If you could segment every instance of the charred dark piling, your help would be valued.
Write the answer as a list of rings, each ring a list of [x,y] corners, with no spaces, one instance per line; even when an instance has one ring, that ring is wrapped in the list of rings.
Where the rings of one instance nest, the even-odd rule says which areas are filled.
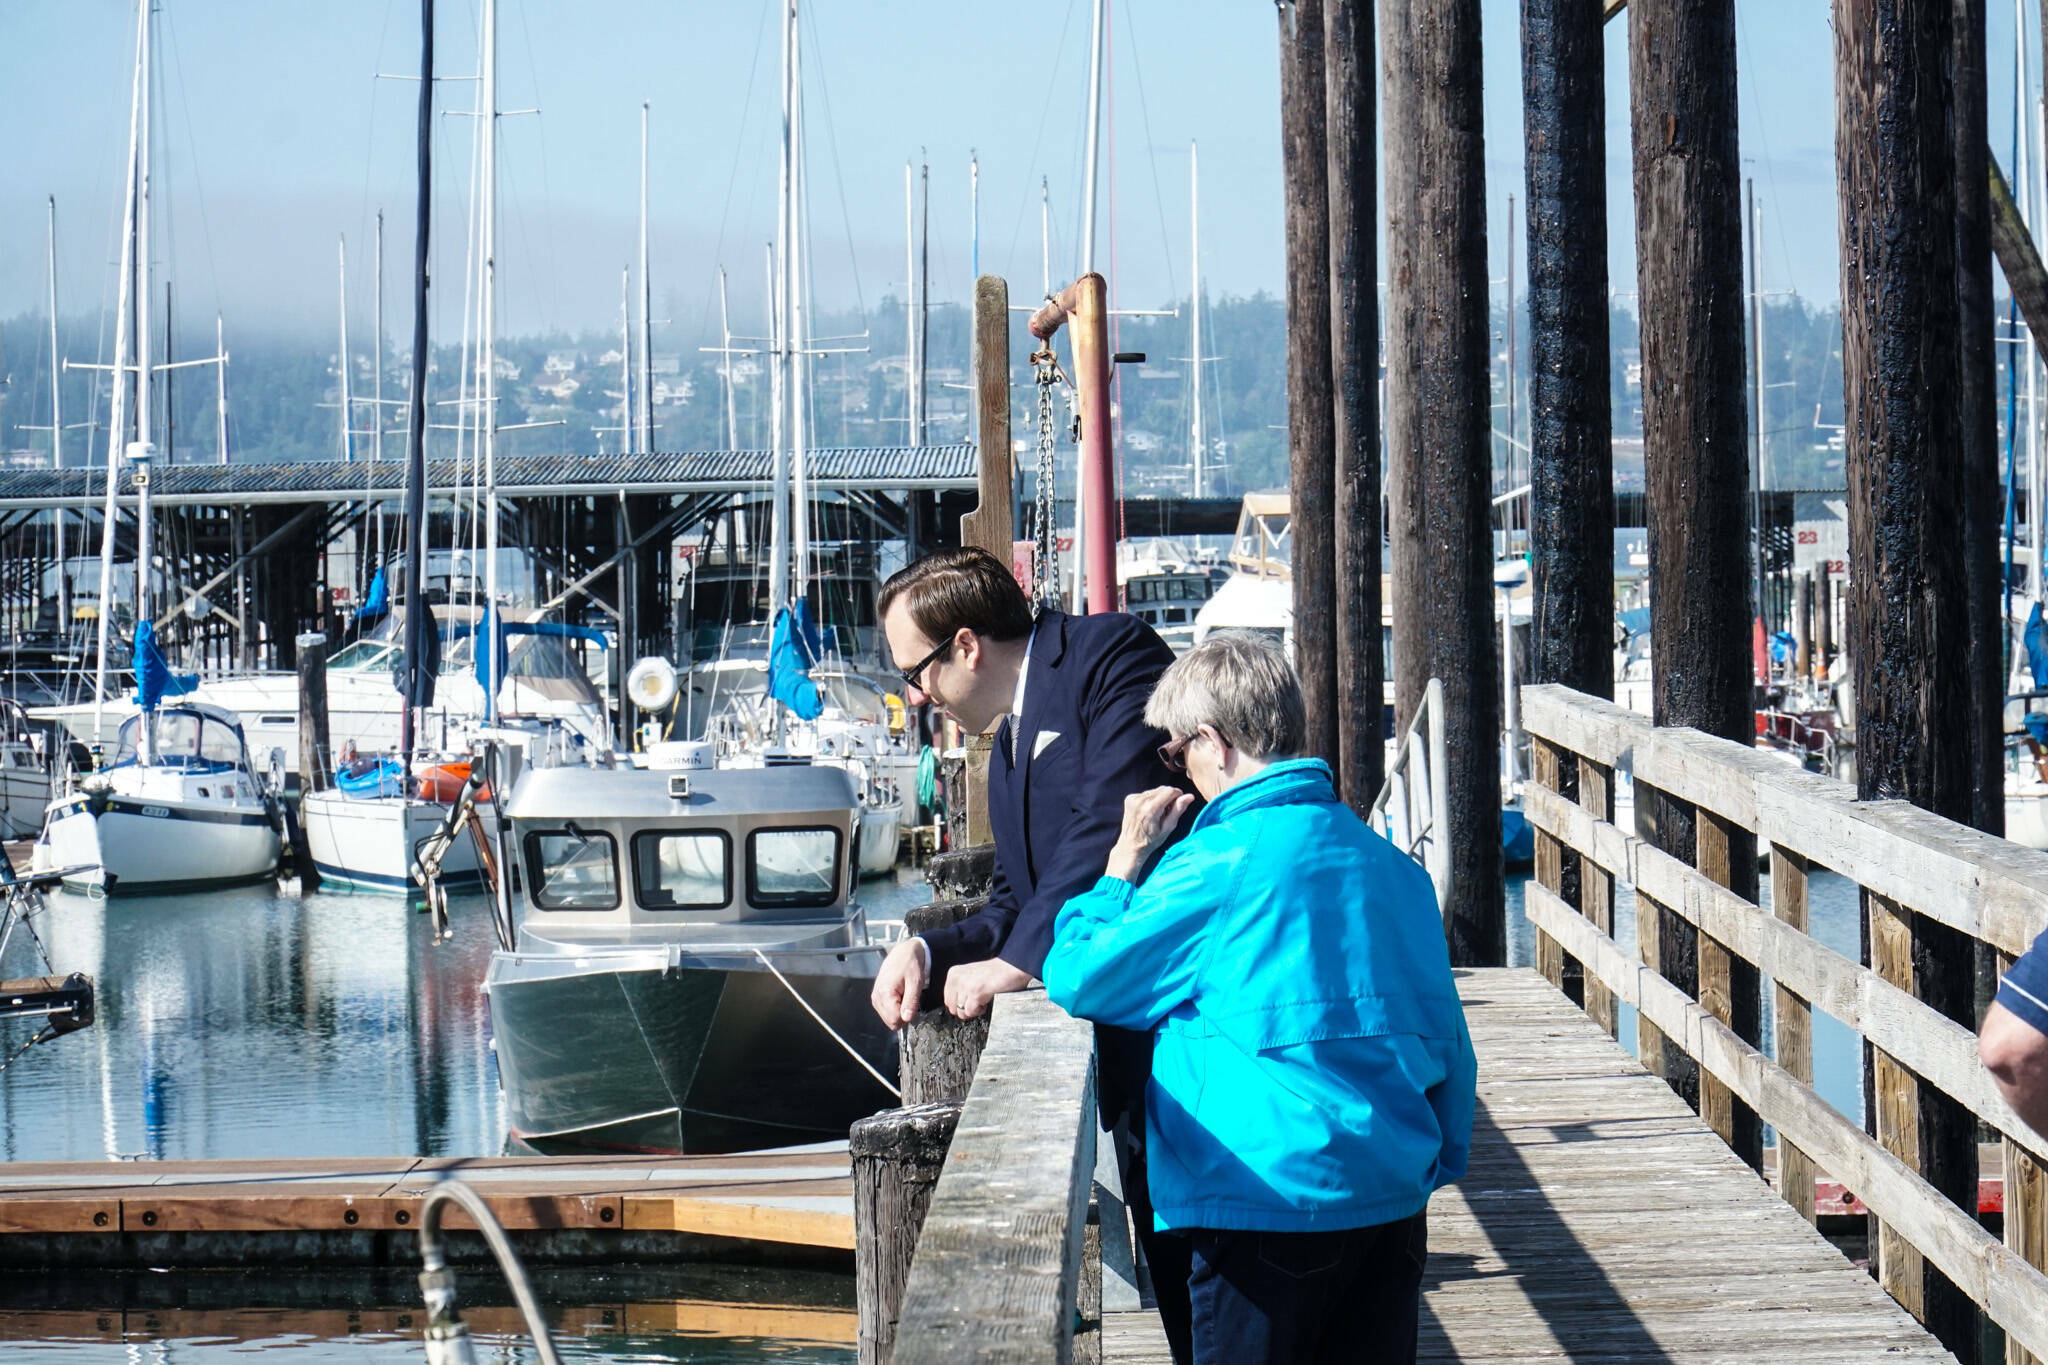
[[[1599,7],[1570,0],[1522,0],[1522,45],[1527,177],[1527,245],[1530,329],[1531,565],[1534,594],[1532,679],[1611,699],[1613,692],[1613,523],[1607,230],[1605,181],[1603,20]]]
[[[1324,0],[1334,452],[1334,655],[1336,662],[1336,768],[1341,796],[1361,814],[1370,807],[1384,779],[1384,666],[1381,637],[1382,537],[1379,406],[1379,324],[1376,223],[1377,129],[1374,106],[1375,42],[1371,0]]]
[[[1326,129],[1324,0],[1279,0],[1278,9],[1287,269],[1287,388],[1295,656],[1307,706],[1307,753],[1337,762],[1338,664],[1335,627],[1335,473],[1332,393],[1330,207]]]
[[[1397,717],[1404,725],[1415,713],[1433,676],[1445,685],[1452,890],[1445,911],[1452,961],[1459,965],[1498,965],[1505,961],[1499,769],[1502,703],[1492,584],[1490,396],[1479,0],[1381,0],[1382,121],[1385,129],[1388,504],[1393,576]]]
[[[1969,633],[1968,687],[1973,798],[1969,823],[1989,834],[2004,834],[2003,772],[2004,626],[1999,540],[2003,529],[1995,395],[1995,333],[1990,226],[1985,0],[1953,0],[1955,207],[1959,342],[1958,408],[1961,420],[1958,466],[1962,488],[1963,547]]]
[[[1969,625],[1953,609],[1969,589],[1962,539],[1954,533],[1967,514],[1951,455],[1965,439],[1956,395],[1961,378],[1953,0],[1837,0],[1835,7],[1838,171],[1842,246],[1843,348],[1852,599],[1848,645],[1856,683],[1859,799],[1899,798],[1961,822],[1973,816]],[[1877,1137],[1956,1203],[1972,1208],[1977,1186],[1975,1125],[1968,1111],[1878,1051],[1869,1066]],[[1967,1027],[1973,1025],[1973,955],[1968,937],[1868,892],[1864,904],[1869,962],[1881,975]],[[1882,1283],[1962,1359],[1976,1358],[1975,1307],[1897,1234],[1875,1227],[1872,1246]]]

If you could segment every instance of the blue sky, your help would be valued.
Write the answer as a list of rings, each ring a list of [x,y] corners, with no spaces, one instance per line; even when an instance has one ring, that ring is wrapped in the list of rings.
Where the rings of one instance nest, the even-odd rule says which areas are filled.
[[[500,284],[506,330],[617,326],[620,268],[633,256],[640,100],[652,100],[655,310],[693,328],[713,316],[717,265],[730,268],[736,329],[759,330],[763,243],[772,232],[778,104],[774,1],[501,0],[501,108],[543,111],[504,120]],[[417,6],[409,0],[355,0],[319,5],[261,0],[163,0],[159,181],[169,202],[159,241],[186,318],[224,310],[235,329],[333,330],[337,234],[349,237],[351,328],[368,328],[370,220],[387,211],[387,327],[400,330],[410,245],[412,85],[375,75],[416,70]],[[1036,294],[1039,275],[1038,181],[1050,180],[1056,276],[1072,273],[1078,215],[1089,8],[1083,0],[1014,4],[810,0],[804,20],[813,256],[821,301],[869,307],[904,287],[904,162],[929,155],[934,299],[965,299],[970,278],[968,159],[981,158],[981,267],[1009,275],[1015,295]],[[1098,251],[1123,307],[1159,306],[1188,288],[1187,145],[1201,143],[1203,273],[1210,291],[1279,290],[1283,277],[1275,20],[1268,0],[1113,0],[1113,208]],[[58,196],[64,311],[111,310],[116,193],[125,146],[133,8],[122,0],[0,0],[0,317],[40,308],[44,287],[44,195]],[[1765,216],[1763,286],[1828,303],[1837,295],[1829,8],[1818,0],[1738,0],[1741,141]],[[1490,235],[1495,277],[1505,274],[1506,197],[1523,195],[1516,0],[1484,0]],[[438,334],[457,329],[471,119],[444,116],[437,145]],[[1623,23],[1608,28],[1610,237],[1615,289],[1634,292]],[[2009,160],[2014,12],[1992,4],[1993,145]],[[442,74],[474,71],[476,0],[439,0]],[[441,106],[468,108],[474,86],[448,83]]]

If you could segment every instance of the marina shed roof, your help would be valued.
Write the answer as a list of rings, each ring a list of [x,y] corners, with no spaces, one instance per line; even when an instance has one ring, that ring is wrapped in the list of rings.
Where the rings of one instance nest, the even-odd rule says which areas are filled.
[[[639,454],[501,456],[495,463],[500,497],[609,496],[624,492],[642,494],[745,492],[768,488],[772,477],[771,454],[762,450]],[[282,504],[360,500],[394,502],[402,497],[403,461],[282,463],[178,464],[153,469],[153,501],[161,505]],[[969,491],[977,487],[977,448],[966,444],[820,449],[806,453],[810,484],[817,490]],[[104,467],[30,470],[0,473],[0,510],[60,507],[81,510],[102,505],[107,491]],[[470,485],[476,476],[465,460],[437,459],[427,462],[431,492],[443,496]],[[134,501],[132,480],[124,478],[119,493],[124,504]]]

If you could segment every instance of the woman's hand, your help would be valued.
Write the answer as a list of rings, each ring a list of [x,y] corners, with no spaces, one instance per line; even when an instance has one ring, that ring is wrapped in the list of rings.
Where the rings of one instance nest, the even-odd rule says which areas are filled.
[[[1121,833],[1107,860],[1106,874],[1135,884],[1140,870],[1153,852],[1167,840],[1195,799],[1193,794],[1172,786],[1161,787],[1127,796]]]

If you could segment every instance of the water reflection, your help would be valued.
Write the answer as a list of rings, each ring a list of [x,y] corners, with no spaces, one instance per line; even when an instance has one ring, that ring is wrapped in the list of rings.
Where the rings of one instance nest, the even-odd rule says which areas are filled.
[[[452,942],[434,943],[428,918],[388,898],[255,887],[200,896],[105,900],[59,892],[35,925],[57,971],[88,971],[97,984],[97,1024],[33,1049],[0,1074],[0,1158],[9,1161],[363,1156],[487,1156],[504,1151],[506,1132],[481,985],[494,941],[483,897],[456,898],[450,905]],[[897,880],[865,883],[861,897],[876,919],[895,918],[926,895],[917,873],[903,872]],[[36,975],[46,970],[25,933],[8,946],[0,977]],[[0,1049],[19,1046],[28,1024],[0,1025]]]

